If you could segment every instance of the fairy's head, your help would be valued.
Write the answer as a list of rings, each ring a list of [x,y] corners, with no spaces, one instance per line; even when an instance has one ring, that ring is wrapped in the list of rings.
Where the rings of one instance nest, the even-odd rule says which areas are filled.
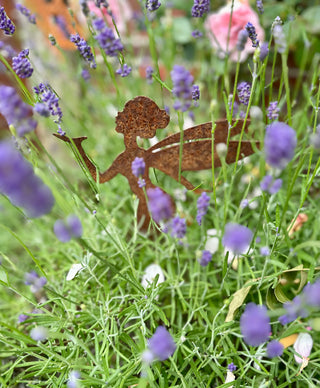
[[[139,96],[126,103],[123,111],[118,113],[116,120],[116,131],[125,135],[123,136],[139,136],[142,138],[150,138],[154,137],[158,128],[164,128],[168,125],[170,118],[165,111],[160,109],[155,102],[148,98],[143,96]]]

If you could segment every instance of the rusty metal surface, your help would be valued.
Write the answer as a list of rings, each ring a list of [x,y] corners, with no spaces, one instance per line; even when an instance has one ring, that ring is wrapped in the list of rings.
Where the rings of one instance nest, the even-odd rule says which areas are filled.
[[[136,136],[143,138],[152,138],[156,133],[157,129],[165,128],[169,123],[170,117],[151,100],[147,97],[139,96],[127,102],[123,111],[118,113],[116,120],[116,131],[124,135],[125,151],[118,155],[110,167],[104,172],[99,174],[99,182],[104,183],[114,178],[118,173],[126,177],[133,192],[139,199],[138,216],[141,229],[145,230],[149,227],[150,217],[144,191],[138,185],[138,178],[133,175],[131,167],[133,160],[137,157],[143,158],[146,165],[145,173],[142,177],[146,183],[145,189],[155,188],[149,177],[149,168],[156,168],[179,182],[179,156],[181,134],[179,133],[169,136],[155,145],[146,150],[137,146]],[[227,143],[228,135],[228,124],[227,120],[216,121],[216,127],[214,133],[214,157],[212,161],[212,122],[201,124],[183,131],[183,145],[181,171],[196,171],[212,168],[212,162],[216,168],[221,165],[220,159],[215,151],[216,143]],[[74,144],[78,150],[93,179],[97,180],[97,173],[95,165],[90,160],[81,144],[87,137],[73,138],[73,139],[55,134],[60,140]],[[236,161],[237,150],[239,145],[239,141],[230,141],[226,157],[226,163],[232,163]],[[251,142],[241,141],[239,160],[254,153]],[[240,119],[231,130],[230,137],[240,133],[244,122]],[[181,174],[180,183],[190,191],[196,188]],[[247,133],[249,122],[244,129]],[[197,190],[198,194],[203,190]]]

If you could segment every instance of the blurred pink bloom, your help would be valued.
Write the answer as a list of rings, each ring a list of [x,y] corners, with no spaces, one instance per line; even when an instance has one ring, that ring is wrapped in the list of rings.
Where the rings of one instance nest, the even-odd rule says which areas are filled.
[[[127,1],[119,0],[108,0],[109,8],[112,13],[118,29],[120,33],[126,33],[126,24],[132,17],[133,12],[130,7]],[[101,18],[105,15],[107,23],[110,28],[114,29],[111,16],[108,13],[106,8],[102,7],[100,8],[96,7],[94,1],[89,1],[88,6],[91,12],[93,12],[96,16]]]
[[[230,53],[230,58],[233,62],[238,60],[238,51],[236,50],[236,46],[239,32],[243,29],[248,22],[252,23],[256,29],[257,36],[259,41],[263,43],[264,37],[264,31],[260,25],[258,16],[249,5],[248,0],[235,0],[233,9],[229,40],[228,50]],[[228,32],[231,9],[231,0],[228,4],[218,10],[218,12],[210,14],[206,19],[205,26],[209,34],[212,45],[217,51],[219,56],[224,57],[226,53],[227,47]],[[240,54],[240,62],[244,61],[250,53],[254,52],[255,48],[253,48],[249,38],[244,49]]]

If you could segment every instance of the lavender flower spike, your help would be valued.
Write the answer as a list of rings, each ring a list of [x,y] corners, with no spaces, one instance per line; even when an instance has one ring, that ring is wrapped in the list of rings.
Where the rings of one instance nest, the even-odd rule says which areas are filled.
[[[188,70],[187,70],[182,66],[176,64],[171,72],[171,78],[173,83],[173,87],[172,91],[173,95],[176,99],[174,105],[174,109],[179,110],[183,112],[187,111],[191,106],[192,102],[193,84],[193,77]]]
[[[170,197],[159,188],[149,189],[148,188],[147,193],[149,204],[148,202],[150,212],[154,221],[158,223],[161,221],[168,220],[172,215],[172,208],[171,201]]]
[[[210,198],[206,192],[203,192],[200,196],[197,201],[197,214],[196,219],[199,225],[201,225],[202,219],[206,214],[208,210],[209,206]]]
[[[152,12],[156,10],[161,6],[161,2],[157,0],[147,0],[146,3],[146,9],[151,12]]]
[[[79,34],[73,34],[71,35],[70,36],[70,41],[73,42],[76,46],[81,55],[90,66],[91,68],[95,69],[97,65],[96,64],[91,48],[83,38],[81,38]]]
[[[171,236],[175,238],[179,238],[180,239],[184,237],[186,233],[186,220],[177,216],[173,218],[170,225],[171,227]]]
[[[240,102],[246,106],[248,106],[251,93],[251,84],[247,82],[240,82],[237,87],[237,91],[239,99]]]
[[[284,123],[280,122],[275,122],[266,127],[266,133],[264,141],[264,148],[267,162],[270,166],[281,169],[284,169],[289,162],[290,162],[294,155],[295,148],[297,143],[297,139],[295,131],[288,125]]]
[[[164,326],[158,326],[152,338],[148,339],[148,347],[154,357],[155,358],[161,360],[159,361],[164,361],[172,355],[176,349],[176,345],[171,335]]]
[[[253,303],[249,303],[246,308],[240,319],[240,329],[246,343],[251,346],[258,346],[263,343],[269,338],[271,330],[270,319],[267,313],[267,309],[264,305],[260,306]]]
[[[132,171],[132,172],[134,176],[139,177],[143,175],[145,171],[145,168],[146,166],[143,158],[137,157],[133,160],[131,167]]]
[[[120,77],[126,77],[131,73],[132,69],[131,67],[126,64],[124,64],[115,72],[120,75],[122,76]]]
[[[18,55],[18,56],[12,58],[12,67],[13,69],[20,78],[30,78],[33,73],[33,69],[31,64],[28,58],[29,53],[29,49],[26,49],[21,51]]]
[[[246,253],[250,245],[253,235],[252,231],[248,228],[239,224],[235,223],[228,223],[225,228],[225,232],[222,241],[223,246],[228,250],[230,250],[233,254],[237,255]]]
[[[54,225],[54,232],[56,236],[61,242],[65,243],[71,240],[71,238],[80,238],[82,235],[82,225],[80,219],[75,215],[69,215],[66,220],[57,220]]]
[[[245,28],[247,31],[250,39],[252,43],[252,47],[258,47],[259,43],[259,40],[257,38],[256,30],[252,23],[248,22],[245,27]]]
[[[15,26],[11,20],[8,17],[5,11],[4,7],[0,6],[0,29],[3,30],[5,35],[13,35],[15,31]]]
[[[192,17],[196,17],[199,18],[203,16],[210,11],[210,0],[194,0],[194,4],[191,10],[191,13]]]
[[[123,46],[120,39],[116,38],[112,29],[107,27],[103,19],[99,18],[94,20],[93,23],[94,28],[98,31],[98,34],[94,36],[103,51],[110,57],[115,57],[123,50]]]
[[[267,346],[267,354],[268,358],[272,358],[277,357],[282,355],[284,348],[284,346],[278,341],[274,340],[270,342],[269,342]]]

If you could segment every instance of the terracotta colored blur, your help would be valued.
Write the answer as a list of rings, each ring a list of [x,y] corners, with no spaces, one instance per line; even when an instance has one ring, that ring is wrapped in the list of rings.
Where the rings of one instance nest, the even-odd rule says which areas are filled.
[[[104,173],[97,173],[96,167],[91,161],[82,147],[82,142],[88,137],[70,138],[55,134],[59,139],[70,143],[77,148],[92,177],[102,183],[109,181],[117,175],[121,174],[126,177],[132,190],[139,199],[138,218],[141,229],[145,230],[149,227],[150,217],[144,191],[138,184],[138,178],[132,174],[132,162],[137,157],[143,158],[146,165],[145,174],[141,177],[146,181],[145,190],[155,187],[149,177],[149,168],[155,168],[170,176],[179,182],[179,156],[181,135],[177,133],[168,137],[146,150],[138,146],[136,140],[137,136],[145,139],[154,137],[157,129],[164,128],[169,124],[170,118],[165,111],[160,109],[149,97],[139,96],[127,102],[123,111],[118,113],[116,120],[116,131],[124,135],[125,151],[121,153]],[[212,123],[208,122],[190,128],[183,131],[183,148],[181,164],[181,171],[196,171],[212,168]],[[222,164],[215,150],[216,144],[227,142],[228,134],[228,124],[227,120],[216,121],[214,136],[214,166],[218,167]],[[235,163],[239,141],[230,141],[226,157],[226,163]],[[252,142],[242,141],[240,149],[240,159],[253,153]],[[231,136],[241,133],[243,120],[238,120],[232,129]],[[188,190],[195,190],[195,187],[181,174],[180,181]],[[196,190],[199,194],[203,190]],[[247,131],[247,124],[245,130]]]

